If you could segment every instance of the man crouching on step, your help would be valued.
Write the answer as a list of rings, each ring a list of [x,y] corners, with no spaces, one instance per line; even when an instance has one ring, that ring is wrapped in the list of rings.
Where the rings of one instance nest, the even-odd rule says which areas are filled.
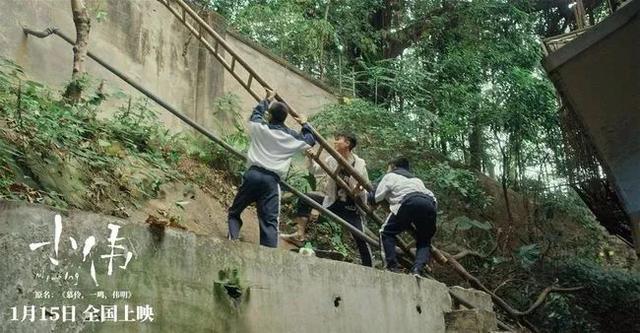
[[[348,194],[346,190],[340,187],[331,177],[327,177],[327,181],[324,193],[318,192],[310,192],[305,194],[347,222],[363,232],[364,218],[358,210],[354,201]],[[365,180],[369,182],[365,161],[352,152],[357,143],[357,137],[351,132],[340,132],[335,135],[334,148]],[[299,198],[295,220],[298,229],[295,233],[280,236],[285,240],[299,246],[303,243],[306,237],[306,228],[312,209],[307,203]],[[328,156],[324,161],[333,174],[339,168],[337,176],[352,188],[358,186],[357,180],[344,170],[333,156]],[[372,256],[369,244],[352,233],[359,252],[362,265],[372,267]],[[307,155],[310,170],[312,174],[319,174],[323,169],[316,163],[308,159]],[[356,199],[366,203],[367,191],[361,190]]]
[[[434,194],[425,187],[424,183],[410,172],[409,161],[403,157],[398,157],[389,163],[387,172],[377,186],[375,193],[369,195],[370,202],[377,203],[385,200],[389,202],[390,213],[379,232],[383,258],[389,271],[398,271],[398,263],[395,249],[397,234],[415,228],[416,252],[416,260],[410,272],[417,277],[421,276],[422,271],[430,258],[431,240],[435,233],[436,229],[437,203]]]
[[[252,112],[248,126],[248,133],[250,137],[250,144],[247,155],[248,161],[248,170],[244,173],[241,185],[231,207],[228,212],[228,238],[234,240],[239,238],[240,230],[242,226],[241,213],[247,206],[255,202],[258,216],[260,232],[260,245],[276,248],[278,241],[278,232],[280,208],[280,197],[281,193],[279,184],[280,178],[286,174],[291,162],[291,158],[296,152],[306,150],[315,145],[315,140],[310,127],[304,119],[298,119],[303,125],[300,134],[285,126],[284,122],[288,114],[288,108],[286,104],[276,101],[272,102],[276,94],[268,89],[266,98],[259,103]],[[265,112],[268,112],[268,122],[265,118]]]

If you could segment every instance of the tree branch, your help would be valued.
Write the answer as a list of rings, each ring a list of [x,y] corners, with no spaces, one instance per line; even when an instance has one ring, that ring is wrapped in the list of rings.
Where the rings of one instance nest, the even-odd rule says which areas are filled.
[[[452,255],[452,258],[459,260],[465,257],[470,256],[476,257],[482,259],[486,259],[489,257],[488,256],[479,252],[466,249],[454,255]]]
[[[452,255],[452,258],[459,260],[467,256],[471,256],[486,260],[495,253],[498,247],[498,243],[496,241],[496,243],[492,250],[487,254],[483,254],[477,251],[469,250],[470,249],[465,249],[454,255]]]
[[[383,30],[383,40],[387,46],[384,49],[384,58],[387,59],[394,58],[401,54],[404,50],[412,45],[422,38],[423,35],[433,27],[433,22],[432,18],[440,16],[453,8],[447,2],[445,6],[434,9],[420,19],[416,20],[405,27],[392,33]]]
[[[584,286],[565,288],[553,286],[549,286],[544,289],[539,295],[535,302],[525,311],[520,313],[523,316],[529,314],[539,307],[550,293],[555,292],[559,293],[564,292],[575,292],[584,289]]]
[[[578,287],[564,288],[555,286],[550,286],[544,289],[533,304],[526,311],[520,311],[512,307],[503,299],[487,288],[483,283],[470,273],[450,254],[443,251],[439,250],[432,246],[432,251],[435,260],[441,264],[446,264],[452,268],[462,276],[476,288],[490,295],[495,304],[505,311],[511,316],[516,318],[526,316],[532,312],[543,303],[549,293],[554,292],[574,292],[582,289],[585,287]]]
[[[493,293],[495,293],[501,288],[506,285],[510,282],[516,280],[512,278],[510,278],[502,282],[495,288],[494,287]]]

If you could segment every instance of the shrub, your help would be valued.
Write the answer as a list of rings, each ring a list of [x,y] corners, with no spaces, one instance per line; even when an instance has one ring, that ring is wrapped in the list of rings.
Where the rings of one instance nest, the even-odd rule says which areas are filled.
[[[573,258],[555,264],[555,276],[566,285],[581,286],[586,288],[576,293],[558,296],[546,305],[546,317],[544,323],[548,330],[559,328],[563,331],[585,332],[589,331],[610,332],[640,332],[640,321],[636,318],[640,310],[640,273],[621,269],[601,267],[596,262]]]

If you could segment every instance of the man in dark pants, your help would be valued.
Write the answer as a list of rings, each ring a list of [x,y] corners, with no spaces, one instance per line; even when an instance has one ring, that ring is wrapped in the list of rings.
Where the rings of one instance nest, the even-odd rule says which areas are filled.
[[[311,148],[315,143],[315,139],[308,124],[305,121],[300,134],[286,127],[284,122],[288,114],[288,107],[282,102],[271,102],[275,96],[275,92],[267,90],[267,97],[256,106],[251,114],[248,129],[251,140],[247,156],[248,160],[248,170],[244,173],[242,183],[234,200],[228,212],[228,239],[238,239],[242,224],[241,213],[249,205],[255,201],[258,215],[260,231],[260,245],[277,248],[281,190],[279,184],[280,178],[286,174],[290,165],[292,156],[297,152]],[[265,113],[268,109],[269,118],[265,123]]]
[[[348,195],[346,190],[339,187],[333,179],[328,176],[325,192],[310,192],[305,194],[364,233],[363,224],[363,217],[359,212],[353,199]],[[347,132],[340,132],[335,135],[334,148],[364,179],[368,181],[368,175],[365,161],[352,152],[358,142],[354,134]],[[304,200],[299,200],[296,215],[294,220],[297,225],[297,231],[292,234],[280,236],[285,240],[300,246],[306,238],[306,226],[309,220],[312,208]],[[352,188],[358,186],[358,181],[340,167],[336,159],[329,155],[324,161],[331,171],[341,168],[337,175]],[[372,256],[370,247],[365,241],[352,234],[359,252],[362,265],[372,267]],[[311,160],[307,160],[311,174],[319,174],[323,172],[321,167]],[[367,196],[366,191],[360,191],[358,199],[365,203]]]
[[[370,201],[377,203],[384,200],[388,201],[391,212],[379,232],[382,251],[387,270],[398,271],[398,263],[395,250],[396,242],[396,236],[402,232],[408,230],[413,226],[415,230],[416,250],[416,259],[410,273],[420,277],[422,271],[429,260],[430,256],[431,240],[435,233],[436,229],[437,203],[434,194],[427,189],[422,181],[409,172],[409,161],[403,157],[398,157],[389,163],[388,173],[382,178],[376,189],[375,194],[369,196]]]

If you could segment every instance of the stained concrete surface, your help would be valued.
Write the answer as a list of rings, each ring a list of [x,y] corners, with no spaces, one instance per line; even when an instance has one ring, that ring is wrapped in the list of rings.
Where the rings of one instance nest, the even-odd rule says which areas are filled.
[[[86,0],[92,18],[88,49],[141,84],[200,124],[220,134],[224,128],[232,127],[234,115],[230,114],[214,113],[215,100],[226,93],[232,93],[238,96],[241,116],[246,119],[255,103],[252,97],[237,84],[212,55],[205,51],[195,38],[189,37],[188,31],[162,4],[154,0],[135,1],[125,0]],[[0,56],[14,61],[24,68],[26,74],[32,79],[60,89],[70,80],[73,54],[70,46],[56,36],[40,39],[25,36],[22,31],[23,27],[40,30],[55,26],[69,36],[76,36],[69,1],[53,0],[2,0],[0,4],[0,11],[3,17],[0,21]],[[320,110],[324,105],[336,103],[337,99],[329,91],[293,70],[274,61],[272,55],[226,33],[226,28],[222,17],[206,14],[205,18],[232,46],[249,63],[301,113],[309,116]],[[137,99],[143,96],[92,60],[87,58],[87,71],[95,81],[106,79],[107,92],[112,93],[120,89]],[[160,120],[174,132],[186,129],[181,121],[159,107],[151,104],[158,112]],[[102,109],[114,110],[127,104],[127,98],[120,100],[107,100]],[[100,21],[95,17],[100,12],[105,14]]]
[[[55,210],[39,205],[0,201],[0,245],[4,253],[0,262],[0,332],[15,332],[284,332],[445,332],[444,313],[452,309],[446,285],[430,280],[417,280],[411,276],[385,272],[356,265],[302,256],[282,250],[265,248],[252,244],[210,238],[175,229],[153,230],[143,224],[85,212],[62,212],[62,233],[57,257],[51,244],[31,251],[28,244],[53,241]],[[12,307],[16,307],[19,320],[25,305],[46,306],[76,306],[76,322],[48,321],[13,321]],[[102,258],[101,254],[110,253],[107,241],[109,234],[108,223],[120,226],[117,253],[131,251],[134,255],[125,270],[119,267],[124,263],[123,257],[116,257],[112,276],[107,275],[108,258]],[[90,322],[82,320],[82,313],[90,304],[98,308],[102,305],[119,305],[119,322]],[[131,307],[148,305],[153,308],[154,318],[152,322],[122,322],[124,304]],[[93,235],[97,240],[86,261],[82,261],[83,241]],[[129,299],[112,299],[114,291],[130,291]],[[66,299],[65,291],[82,292],[83,299]],[[98,287],[90,277],[91,261],[95,264]],[[47,291],[52,295],[50,299],[36,299],[37,293]],[[77,241],[77,250],[73,250],[69,236]],[[105,291],[106,299],[97,298],[97,291]],[[59,266],[52,265],[50,257],[59,260]]]
[[[476,308],[487,311],[492,312],[494,311],[494,305],[492,299],[490,295],[482,291],[474,289],[469,288],[465,288],[458,286],[450,286],[450,291],[464,299]],[[459,307],[465,309],[464,305]]]

